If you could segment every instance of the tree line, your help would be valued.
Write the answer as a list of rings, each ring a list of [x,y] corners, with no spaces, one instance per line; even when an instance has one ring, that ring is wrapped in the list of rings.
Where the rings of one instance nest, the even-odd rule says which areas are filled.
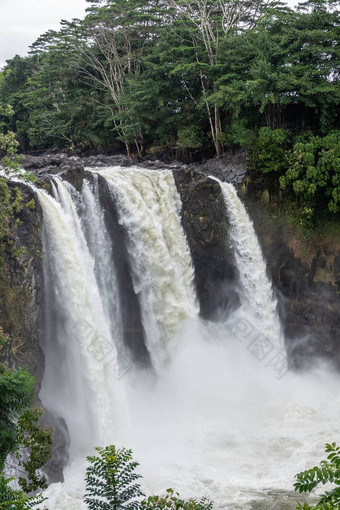
[[[309,0],[292,10],[280,2],[269,0],[89,0],[87,14],[84,20],[62,21],[60,31],[48,31],[35,41],[28,57],[16,56],[7,62],[0,75],[0,105],[11,105],[15,113],[10,119],[0,117],[1,124],[15,133],[24,149],[73,146],[86,148],[109,147],[119,140],[129,153],[143,154],[147,146],[175,146],[199,149],[210,147],[219,155],[232,144],[241,145],[247,142],[249,132],[265,126],[274,129],[288,129],[295,133],[309,130],[317,135],[339,127],[339,19],[338,3],[331,0]]]
[[[276,0],[89,0],[85,19],[62,20],[60,31],[49,30],[33,43],[28,57],[16,56],[8,61],[0,74],[0,132],[14,132],[23,150],[35,150],[53,147],[64,148],[126,150],[127,155],[142,157],[148,152],[155,153],[169,148],[196,154],[197,158],[218,155],[239,146],[250,148],[250,166],[261,176],[258,180],[271,194],[284,189],[313,214],[318,207],[337,214],[340,202],[339,135],[340,68],[339,35],[340,29],[339,0],[307,0],[293,9]],[[325,167],[323,156],[332,141],[331,168]],[[10,117],[2,114],[9,105],[14,112]]]

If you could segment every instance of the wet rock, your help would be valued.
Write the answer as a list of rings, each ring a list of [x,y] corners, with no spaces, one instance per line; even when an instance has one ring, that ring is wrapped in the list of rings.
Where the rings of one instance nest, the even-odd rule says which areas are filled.
[[[247,173],[246,164],[246,150],[238,150],[233,153],[229,153],[219,158],[215,158],[209,159],[202,163],[195,165],[195,170],[198,172],[208,176],[212,175],[223,181],[229,182],[237,185],[242,182]]]
[[[219,184],[215,181],[195,172],[193,168],[185,170],[177,170],[173,172],[177,188],[180,194],[182,202],[181,218],[183,226],[187,236],[195,272],[195,280],[201,315],[205,318],[218,320],[219,316],[231,311],[238,305],[239,301],[234,285],[237,279],[237,272],[233,253],[229,245],[228,232],[228,224],[224,202]]]
[[[60,177],[70,183],[79,191],[81,190],[83,184],[84,174],[84,167],[82,162],[80,158],[73,156],[62,163],[58,168],[58,173]]]
[[[52,429],[52,454],[50,460],[44,465],[43,470],[44,474],[47,476],[48,484],[60,482],[64,482],[63,470],[66,466],[69,460],[69,456],[70,440],[67,426],[65,420],[52,414],[52,413],[45,409],[42,417],[40,421],[43,428]]]
[[[287,341],[287,348],[293,365],[297,367],[309,366],[321,357],[332,361],[336,367],[340,369],[340,305],[339,270],[340,254],[335,252],[328,246],[308,246],[306,241],[297,239],[283,219],[276,218],[274,222],[262,204],[247,196],[246,203],[262,248],[267,265],[267,271],[271,278],[278,297],[281,317]]]
[[[134,163],[125,156],[123,155],[113,155],[113,156],[102,154],[98,155],[93,155],[88,157],[82,158],[82,162],[85,167],[94,167],[117,166],[124,166],[122,167],[130,166]]]

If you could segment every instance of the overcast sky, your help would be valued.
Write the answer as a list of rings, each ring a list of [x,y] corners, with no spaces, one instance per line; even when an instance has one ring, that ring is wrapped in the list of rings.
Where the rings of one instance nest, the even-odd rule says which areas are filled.
[[[0,69],[5,65],[5,61],[13,57],[17,54],[24,56],[26,55],[30,45],[42,34],[50,29],[58,29],[60,20],[63,19],[70,20],[73,18],[83,18],[85,14],[85,8],[90,5],[84,0],[0,0]]]

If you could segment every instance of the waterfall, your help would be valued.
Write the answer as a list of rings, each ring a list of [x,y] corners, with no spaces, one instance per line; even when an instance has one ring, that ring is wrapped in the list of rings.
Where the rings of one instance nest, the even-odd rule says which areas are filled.
[[[277,301],[273,294],[272,286],[267,276],[266,269],[266,264],[263,258],[262,251],[257,238],[252,222],[249,217],[243,204],[239,198],[236,189],[231,183],[223,182],[214,177],[210,178],[219,182],[226,206],[230,225],[230,236],[232,244],[234,248],[236,262],[239,273],[242,290],[242,298],[244,303],[250,306],[255,313],[257,320],[257,329],[260,329],[265,338],[274,345],[279,346],[283,344],[282,332],[277,310]]]
[[[121,343],[123,335],[122,329],[120,303],[116,271],[113,260],[113,249],[110,237],[106,229],[103,210],[100,204],[98,186],[98,176],[94,174],[93,190],[88,181],[84,180],[82,191],[83,206],[81,210],[81,217],[83,221],[90,252],[95,264],[95,272],[105,311],[105,315],[110,318],[111,326],[111,335],[115,341],[115,345],[122,347]]]
[[[54,187],[54,199],[42,190],[36,190],[43,210],[44,225],[43,230],[45,292],[46,296],[44,332],[42,340],[46,363],[45,372],[40,395],[43,403],[51,412],[64,418],[67,424],[71,440],[70,455],[84,454],[95,444],[108,441],[107,423],[119,433],[118,416],[122,415],[122,395],[119,394],[116,382],[112,376],[117,368],[117,345],[111,334],[111,323],[119,325],[119,318],[107,314],[107,303],[103,303],[103,294],[96,278],[95,261],[91,254],[74,201],[69,190],[69,186],[56,177]],[[101,231],[100,236],[105,236],[105,227],[94,207],[92,220]],[[114,287],[111,292],[116,295]],[[92,206],[96,202],[93,197]],[[86,189],[87,196],[90,190]]]
[[[186,318],[195,316],[198,312],[193,285],[193,270],[188,245],[181,225],[180,212],[180,200],[171,171],[151,171],[138,168],[127,169],[113,167],[96,170],[105,179],[117,205],[120,223],[124,228],[128,236],[128,248],[133,274],[134,289],[139,298],[147,346],[154,367],[159,370],[167,358],[167,342],[174,334],[179,323]]]
[[[71,438],[70,463],[64,471],[65,483],[51,485],[45,493],[49,510],[83,510],[85,457],[93,447],[113,444],[133,449],[146,494],[161,493],[173,486],[184,498],[208,495],[214,502],[215,509],[252,510],[256,508],[278,510],[295,508],[296,496],[291,491],[295,473],[317,463],[322,453],[322,442],[336,438],[340,399],[334,374],[319,369],[303,375],[281,370],[279,378],[276,369],[260,351],[250,348],[248,331],[242,330],[240,318],[256,325],[262,336],[281,346],[281,332],[274,298],[259,245],[251,223],[232,186],[221,183],[226,205],[242,290],[242,306],[223,321],[212,323],[199,318],[193,282],[193,269],[187,242],[180,221],[181,204],[171,172],[129,168],[112,167],[93,170],[80,192],[58,178],[54,178],[52,197],[42,190],[37,190],[44,217],[43,235],[45,290],[45,320],[42,337],[46,366],[41,395],[43,403],[52,413],[65,419]],[[110,211],[100,206],[98,182],[109,190],[126,243],[134,290],[139,300],[145,339],[157,377],[146,370],[130,369],[123,378],[119,378],[119,360],[123,342],[119,279],[113,261],[117,248],[110,237]],[[244,336],[244,341],[235,335],[236,325]]]

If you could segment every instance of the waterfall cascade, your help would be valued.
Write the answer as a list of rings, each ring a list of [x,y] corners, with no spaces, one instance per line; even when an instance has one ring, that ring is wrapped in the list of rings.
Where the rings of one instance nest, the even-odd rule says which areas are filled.
[[[135,168],[129,170],[112,167],[98,170],[107,182],[118,208],[120,224],[124,227],[128,237],[128,248],[133,274],[133,281],[135,292],[139,297],[147,345],[153,365],[157,370],[167,358],[167,342],[175,332],[178,324],[183,320],[198,313],[193,286],[193,270],[188,247],[180,220],[180,202],[171,171],[151,171]]]
[[[45,407],[66,420],[71,440],[70,461],[63,484],[52,484],[46,492],[49,510],[78,510],[83,508],[84,457],[95,446],[110,444],[132,448],[140,465],[145,492],[163,492],[169,487],[174,487],[185,497],[209,495],[215,501],[215,508],[239,510],[272,509],[294,509],[296,497],[290,491],[295,473],[318,461],[324,440],[333,440],[337,431],[336,411],[340,396],[334,392],[334,375],[319,369],[304,376],[285,372],[283,378],[276,378],[274,370],[265,370],[267,363],[235,335],[234,325],[246,316],[249,323],[255,324],[271,342],[281,343],[281,333],[274,299],[259,246],[250,221],[233,187],[221,184],[226,203],[241,285],[241,308],[216,325],[198,318],[190,254],[180,220],[180,203],[171,172],[116,167],[92,170],[92,179],[85,181],[81,193],[58,178],[54,178],[53,197],[37,189],[44,216],[44,265],[46,289],[45,318],[42,339],[46,360],[46,367],[41,396]],[[125,354],[122,329],[120,298],[113,254],[116,248],[107,229],[107,220],[98,196],[98,176],[105,181],[118,212],[119,223],[125,234],[134,290],[139,301],[145,342],[157,375],[146,370],[131,369],[118,378],[121,353]]]
[[[258,240],[251,221],[242,202],[239,198],[235,187],[230,183],[220,181],[214,177],[210,177],[220,183],[221,188],[228,213],[228,217],[230,225],[230,236],[234,249],[237,266],[243,291],[242,294],[243,303],[248,305],[253,309],[258,320],[258,326],[266,339],[274,345],[283,345],[283,336],[277,310],[277,301],[273,294],[271,283],[267,277],[266,266]]]
[[[85,452],[94,439],[102,442],[108,429],[96,411],[97,406],[104,411],[118,435],[117,416],[121,414],[117,412],[120,397],[113,381],[109,383],[112,370],[117,367],[117,346],[112,337],[112,322],[119,330],[119,317],[107,313],[107,301],[103,303],[104,298],[110,295],[108,289],[101,289],[95,274],[95,260],[91,254],[71,192],[77,193],[71,186],[56,178],[53,188],[54,199],[41,190],[37,190],[44,216],[44,268],[46,287],[45,321],[42,346],[44,350],[46,365],[41,394],[42,403],[52,412],[65,418],[69,430],[71,443],[71,454]],[[105,238],[105,225],[100,222],[99,211],[95,209],[93,217],[98,226],[98,236]],[[108,283],[115,283],[110,277],[110,272],[107,276]],[[112,285],[111,291],[114,296],[117,289]],[[105,249],[105,242],[97,248]],[[106,250],[110,249],[106,239]]]

